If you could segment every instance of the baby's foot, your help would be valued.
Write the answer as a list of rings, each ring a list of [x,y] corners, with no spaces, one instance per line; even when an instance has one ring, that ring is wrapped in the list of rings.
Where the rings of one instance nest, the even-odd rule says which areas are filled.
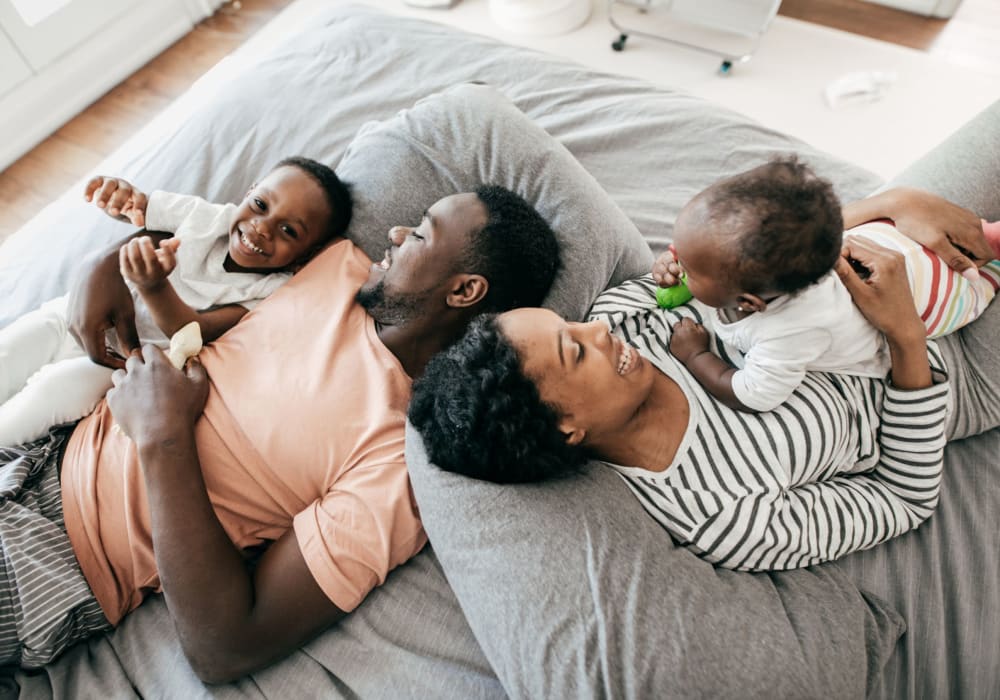
[[[1000,221],[990,223],[983,220],[982,224],[985,237],[993,251],[995,259],[1000,259]]]

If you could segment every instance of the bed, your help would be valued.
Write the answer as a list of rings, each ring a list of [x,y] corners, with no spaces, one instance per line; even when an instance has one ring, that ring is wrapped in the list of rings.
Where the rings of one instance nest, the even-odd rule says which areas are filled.
[[[25,697],[419,698],[582,697],[1000,697],[1000,432],[994,431],[948,446],[941,507],[926,525],[884,546],[811,569],[772,575],[719,572],[672,543],[611,471],[594,464],[578,477],[552,484],[501,488],[442,473],[427,461],[418,435],[407,432],[407,459],[431,545],[399,569],[348,618],[283,661],[230,685],[204,686],[183,657],[161,596],[152,596],[112,633],[75,648],[41,672],[0,677],[0,693]],[[325,9],[287,40],[261,54],[222,63],[166,114],[101,165],[100,172],[121,175],[144,187],[197,193],[215,201],[235,201],[249,180],[286,154],[301,153],[336,164],[359,202],[350,235],[372,256],[381,254],[389,225],[411,222],[435,199],[488,179],[521,191],[552,221],[568,254],[551,306],[578,319],[603,287],[644,271],[670,238],[671,222],[689,197],[717,178],[793,150],[833,182],[842,199],[858,199],[884,184],[874,175],[705,101],[417,20],[388,16],[364,7],[339,6]],[[65,290],[81,257],[128,232],[84,205],[75,190],[47,207],[0,248],[0,325]],[[994,219],[999,218],[1000,102],[895,180],[937,191]],[[993,197],[976,183],[993,184]]]

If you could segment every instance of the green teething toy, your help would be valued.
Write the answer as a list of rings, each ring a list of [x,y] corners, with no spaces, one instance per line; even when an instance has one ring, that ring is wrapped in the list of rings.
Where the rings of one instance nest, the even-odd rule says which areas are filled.
[[[687,302],[693,298],[693,297],[686,284],[686,276],[684,276],[679,283],[671,287],[658,287],[656,290],[656,298],[658,306],[665,309],[672,309]]]

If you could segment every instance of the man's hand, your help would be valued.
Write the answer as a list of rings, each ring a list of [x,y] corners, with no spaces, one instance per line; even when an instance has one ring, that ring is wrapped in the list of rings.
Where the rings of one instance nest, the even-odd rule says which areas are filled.
[[[139,447],[173,439],[179,432],[189,433],[203,411],[207,399],[209,385],[207,373],[196,357],[189,360],[183,371],[174,368],[164,352],[155,346],[146,344],[141,352],[132,354],[125,363],[125,369],[116,370],[112,375],[113,388],[107,393],[107,401],[116,422]]]
[[[688,365],[694,358],[703,353],[709,351],[709,345],[710,341],[708,332],[703,325],[699,324],[688,318],[683,318],[673,326],[669,347],[671,353],[683,364]]]
[[[166,239],[156,248],[149,236],[143,236],[129,240],[119,249],[119,264],[122,276],[135,284],[138,288],[148,291],[156,288],[167,278],[176,267],[176,251],[180,244],[179,239]]]
[[[70,290],[68,312],[69,330],[94,362],[116,369],[125,367],[124,357],[140,347],[134,319],[134,303],[130,292],[120,274],[117,256],[109,255],[96,264],[92,269],[76,279]],[[108,329],[115,329],[118,341],[117,355],[107,346],[106,333]]]
[[[682,281],[683,271],[677,262],[672,246],[660,255],[654,263],[652,270],[652,275],[655,282],[661,287],[674,287]]]
[[[124,222],[129,222],[136,226],[145,227],[145,216],[148,200],[145,194],[123,179],[104,176],[95,176],[86,185],[84,196],[86,201],[93,201],[96,206],[102,209],[110,216]]]

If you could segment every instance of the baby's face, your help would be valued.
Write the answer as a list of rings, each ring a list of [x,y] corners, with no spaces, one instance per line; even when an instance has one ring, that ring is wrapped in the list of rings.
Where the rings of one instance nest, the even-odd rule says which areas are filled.
[[[321,186],[310,176],[295,166],[283,166],[274,170],[251,188],[237,210],[230,230],[229,256],[238,266],[247,270],[262,270],[271,271],[286,268],[302,260],[323,239],[331,214],[330,208]]]
[[[699,200],[695,199],[682,210],[675,224],[673,245],[676,259],[686,275],[686,284],[693,297],[706,305],[717,308],[737,307],[741,290],[734,287],[730,281],[730,253],[724,244],[726,237],[714,228],[717,224],[708,219]]]

